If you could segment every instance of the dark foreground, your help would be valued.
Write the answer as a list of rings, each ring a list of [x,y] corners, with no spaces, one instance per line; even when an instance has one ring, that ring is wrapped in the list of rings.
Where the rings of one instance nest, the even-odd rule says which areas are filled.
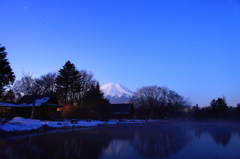
[[[204,123],[200,122],[190,123],[183,122],[185,123],[169,122],[171,123],[152,123],[132,125],[122,125],[97,128],[86,129],[52,133],[48,134],[46,133],[38,135],[4,140],[0,140],[0,158],[3,159],[7,158],[12,159],[26,159],[30,158],[39,159],[43,158],[46,159],[63,159],[68,158],[93,159],[102,158],[100,159],[135,158],[162,158],[174,159],[181,158],[191,158],[198,159],[202,158],[219,159],[240,159],[240,123],[220,122]]]

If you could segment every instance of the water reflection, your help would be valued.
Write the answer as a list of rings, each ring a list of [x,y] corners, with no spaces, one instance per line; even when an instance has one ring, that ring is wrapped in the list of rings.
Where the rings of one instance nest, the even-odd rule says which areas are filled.
[[[205,124],[201,124],[197,126],[193,126],[193,128],[195,132],[195,136],[200,139],[202,134],[205,133],[207,133],[212,137],[216,144],[224,146],[227,146],[229,143],[231,139],[232,135],[232,133],[240,133],[239,128],[231,125],[226,125],[222,124],[222,125]]]
[[[37,159],[44,158],[48,159],[53,158],[78,158],[82,159],[113,158],[117,157],[121,158],[132,155],[135,158],[166,158],[174,156],[174,154],[178,154],[192,143],[204,138],[204,133],[209,135],[217,145],[227,147],[231,141],[232,133],[239,133],[240,135],[239,127],[232,127],[220,125],[215,126],[204,124],[164,124],[160,123],[158,124],[152,124],[134,125],[110,127],[90,129],[69,131],[28,137],[21,139],[8,140],[4,141],[0,141],[0,154],[1,158],[33,158]],[[194,140],[195,138],[199,140]]]
[[[79,133],[79,131],[75,131],[69,134],[65,134],[69,136],[65,137],[64,138],[63,143],[63,147],[61,148],[62,156],[73,158],[93,158],[91,159],[99,158],[100,154],[102,153],[102,149],[106,149],[108,147],[111,140],[111,137],[105,133],[99,132],[88,130],[89,131],[84,131]]]
[[[107,148],[111,140],[110,136],[105,134],[89,130],[83,131],[74,131],[62,133],[56,133],[52,134],[29,137],[22,139],[17,140],[1,141],[0,152],[3,157],[8,158],[37,158],[35,159],[42,158],[81,158],[83,159],[88,158],[97,159],[101,153],[103,148]]]
[[[189,133],[185,127],[173,126],[162,125],[161,127],[154,125],[155,126],[151,126],[147,127],[141,131],[136,132],[135,137],[133,142],[133,146],[137,153],[144,157],[151,158],[160,158],[169,156],[179,151],[180,150],[190,141],[191,137]]]
[[[105,149],[104,152],[110,154],[119,154],[123,148],[124,148],[130,144],[130,142],[126,140],[113,139],[108,147],[108,148]]]
[[[211,132],[210,133],[210,134],[213,138],[216,143],[219,144],[220,144],[224,146],[228,145],[231,138],[231,132],[228,130],[226,130],[222,131],[224,130],[217,131],[219,130],[215,130]]]

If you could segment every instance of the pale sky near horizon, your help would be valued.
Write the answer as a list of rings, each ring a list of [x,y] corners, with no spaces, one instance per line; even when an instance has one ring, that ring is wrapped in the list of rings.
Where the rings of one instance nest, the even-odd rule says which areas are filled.
[[[84,69],[92,72],[101,85],[111,82],[117,82],[133,91],[144,86],[158,85],[167,87],[185,97],[189,97],[193,105],[208,106],[210,101],[219,97],[225,96],[228,104],[234,106],[240,101],[240,0],[234,0],[162,0],[63,0],[0,0],[0,18],[2,22],[0,26],[1,33],[0,42],[6,49],[11,66],[19,80],[23,71],[28,72],[36,78],[49,72],[57,72],[69,59],[80,70]]]

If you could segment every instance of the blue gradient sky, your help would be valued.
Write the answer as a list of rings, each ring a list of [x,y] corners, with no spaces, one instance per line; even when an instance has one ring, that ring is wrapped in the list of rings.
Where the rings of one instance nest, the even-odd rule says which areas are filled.
[[[20,79],[23,71],[31,73],[35,77],[51,72],[58,72],[68,59],[80,70],[84,69],[93,72],[97,80],[103,85],[110,82],[118,82],[133,91],[143,86],[155,85],[168,87],[185,97],[189,97],[193,105],[207,106],[212,99],[225,96],[228,104],[234,106],[240,101],[240,0],[234,0],[120,0],[15,0],[0,0],[0,7],[1,31],[0,42],[6,49],[10,63],[18,79]]]

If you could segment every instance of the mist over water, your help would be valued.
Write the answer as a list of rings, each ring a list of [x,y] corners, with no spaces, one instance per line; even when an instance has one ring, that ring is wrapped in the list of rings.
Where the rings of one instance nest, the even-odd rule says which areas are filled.
[[[92,129],[75,130],[64,132],[59,132],[16,139],[0,141],[0,152],[1,158],[44,158],[49,159],[54,158],[79,158],[84,159],[89,158],[93,159],[95,158],[108,159],[112,158],[116,159],[125,158],[138,158],[142,159],[149,158],[169,158],[173,159],[178,158],[226,158],[240,158],[240,125],[235,123],[234,124],[224,123],[149,123],[151,124],[125,125],[121,125],[109,127],[96,128]]]

